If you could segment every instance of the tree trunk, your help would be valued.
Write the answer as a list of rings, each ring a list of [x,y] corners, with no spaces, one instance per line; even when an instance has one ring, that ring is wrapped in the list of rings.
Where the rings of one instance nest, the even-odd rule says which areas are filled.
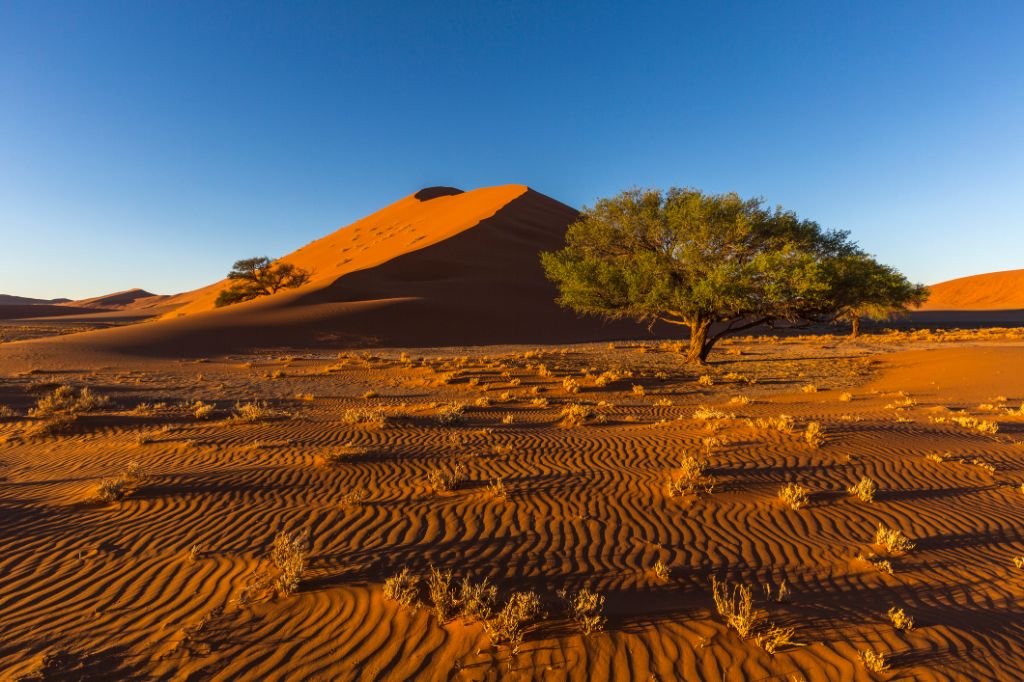
[[[686,357],[686,362],[701,365],[705,365],[709,353],[713,344],[708,337],[711,321],[694,321],[688,324],[690,332],[690,339],[689,348]]]
[[[856,315],[852,317],[851,322],[852,327],[851,332],[851,338],[858,338],[860,331],[860,317]]]

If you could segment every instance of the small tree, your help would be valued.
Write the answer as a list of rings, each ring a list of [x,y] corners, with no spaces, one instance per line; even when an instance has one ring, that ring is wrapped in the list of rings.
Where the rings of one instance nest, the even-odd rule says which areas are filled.
[[[845,258],[838,259],[833,263],[837,311],[835,320],[851,323],[851,336],[855,338],[859,335],[861,318],[866,318],[878,321],[886,320],[905,311],[911,306],[920,306],[928,298],[929,292],[926,286],[912,283],[901,273],[892,267],[881,264],[866,254],[858,253]]]
[[[311,279],[311,272],[285,262],[273,261],[267,257],[256,257],[237,261],[226,277],[232,282],[230,286],[220,292],[215,302],[215,307],[221,307],[273,294],[282,289],[300,287]]]
[[[815,222],[798,219],[793,212],[765,208],[761,199],[744,200],[735,194],[708,195],[697,190],[673,188],[667,191],[632,189],[583,210],[578,221],[568,227],[565,249],[540,255],[546,275],[559,287],[558,303],[580,313],[600,315],[607,318],[631,318],[652,323],[660,321],[687,327],[691,336],[687,361],[703,364],[716,341],[726,334],[781,320],[831,319],[836,311],[835,277],[830,262],[861,253],[844,232],[822,230]]]

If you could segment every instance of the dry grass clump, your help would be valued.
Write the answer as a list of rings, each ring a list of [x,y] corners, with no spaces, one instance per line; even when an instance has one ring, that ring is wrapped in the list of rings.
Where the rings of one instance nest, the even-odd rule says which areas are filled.
[[[231,416],[230,421],[238,423],[256,423],[282,417],[289,416],[284,412],[270,407],[266,401],[253,401],[246,403],[236,403]]]
[[[848,487],[847,490],[850,495],[857,497],[861,501],[869,503],[873,501],[878,489],[877,485],[871,478],[864,476],[855,484]]]
[[[815,421],[811,421],[806,426],[804,434],[804,439],[811,448],[818,448],[826,441],[825,431],[819,422]]]
[[[276,534],[270,553],[270,558],[278,573],[274,581],[274,586],[278,593],[287,596],[295,593],[298,589],[305,569],[308,552],[308,530],[290,532],[282,530]]]
[[[999,431],[999,424],[993,421],[980,419],[969,415],[959,415],[950,417],[951,421],[964,428],[976,431],[984,435],[995,436]]]
[[[1024,569],[1024,555],[1020,556],[1013,557],[1013,563],[1017,569]]]
[[[663,582],[667,582],[671,577],[671,568],[662,561],[658,560],[653,567],[654,574],[657,579]]]
[[[681,459],[679,468],[670,476],[667,485],[669,497],[675,497],[693,494],[701,490],[709,494],[713,491],[716,480],[714,476],[708,473],[708,466],[706,462],[702,461],[691,455],[686,455]]]
[[[697,379],[698,385],[706,387],[710,387],[714,385],[714,380],[712,376],[708,374],[704,374]]]
[[[508,498],[508,493],[503,481],[503,477],[498,477],[490,481],[486,487],[488,494],[492,497],[504,500]]]
[[[188,406],[187,408],[192,414],[195,419],[200,420],[206,419],[211,415],[215,408],[214,404],[205,403],[200,400],[198,400]]]
[[[752,401],[749,397],[741,395],[736,395],[729,399],[729,404],[738,405],[749,405]]]
[[[497,588],[489,583],[487,578],[478,583],[472,582],[468,577],[464,577],[461,584],[458,602],[460,615],[467,622],[475,620],[486,621],[492,618],[497,600]]]
[[[603,629],[607,619],[603,615],[603,610],[605,598],[601,595],[585,588],[576,591],[560,590],[557,595],[564,601],[568,618],[574,622],[584,635],[589,635],[594,632],[599,632]]]
[[[29,411],[29,416],[37,418],[43,418],[60,414],[71,415],[88,412],[105,405],[110,401],[105,397],[97,396],[87,387],[83,387],[76,393],[75,389],[68,385],[61,385],[48,394],[37,401],[36,406]]]
[[[103,479],[98,485],[94,494],[94,499],[99,502],[106,503],[121,502],[132,492],[146,481],[147,476],[140,464],[134,460],[127,464],[125,469],[121,474],[114,478]]]
[[[795,422],[792,416],[781,414],[775,417],[758,418],[747,423],[758,430],[773,430],[782,433],[790,433],[794,427]]]
[[[346,409],[341,416],[341,421],[344,425],[355,426],[360,426],[370,428],[384,428],[387,424],[388,418],[384,411],[379,409],[354,408],[352,409]]]
[[[435,416],[435,420],[441,425],[448,426],[458,424],[463,422],[465,418],[465,409],[463,404],[459,403],[451,403],[441,407]]]
[[[803,508],[809,504],[808,489],[797,483],[787,483],[779,489],[778,496],[781,501],[793,510],[798,510]]]
[[[468,476],[466,467],[460,463],[456,463],[450,471],[439,468],[434,468],[429,471],[427,475],[427,481],[428,485],[435,494],[438,494],[451,491],[455,489],[466,480]]]
[[[371,451],[370,448],[349,444],[345,444],[326,451],[320,454],[316,458],[316,462],[322,466],[336,466],[369,455]]]
[[[578,428],[586,425],[587,420],[598,417],[594,410],[589,406],[577,403],[571,403],[564,406],[560,414],[560,420],[559,425],[564,428]]]
[[[912,629],[914,624],[913,618],[905,613],[904,609],[895,607],[893,607],[888,610],[887,614],[891,622],[896,629],[903,631],[908,631]]]
[[[694,420],[707,421],[712,421],[730,419],[735,418],[734,414],[725,412],[708,406],[701,405],[694,411],[693,416]]]
[[[858,657],[863,667],[872,672],[879,673],[887,671],[890,667],[883,652],[878,652],[869,649],[858,652]]]
[[[0,404],[0,418],[12,418],[17,416],[14,410],[7,405]]]
[[[712,577],[713,598],[717,612],[725,621],[728,626],[736,630],[740,637],[746,639],[750,635],[761,620],[761,615],[753,608],[752,591],[747,585],[737,585],[731,589],[728,582],[718,582],[717,578]]]
[[[420,580],[417,576],[412,575],[408,568],[403,568],[400,572],[386,579],[383,588],[383,593],[386,598],[408,607],[414,607],[418,604]]]
[[[778,651],[786,647],[793,646],[797,646],[797,644],[793,639],[795,633],[795,629],[791,627],[786,628],[772,624],[756,636],[756,641],[769,655],[773,655]]]
[[[426,580],[427,590],[430,600],[434,607],[434,611],[440,625],[446,623],[457,611],[458,603],[451,570],[443,571],[432,566]]]
[[[809,383],[801,386],[801,391],[804,393],[818,393],[818,388],[814,383]]]
[[[509,644],[511,655],[516,655],[523,640],[526,627],[545,616],[539,595],[532,591],[511,593],[507,604],[490,619],[483,621],[484,628],[493,643],[497,645],[505,642]]]
[[[566,377],[563,381],[563,390],[567,393],[571,394],[575,394],[579,393],[580,387],[578,381],[571,377]]]
[[[915,544],[900,530],[879,524],[874,537],[874,544],[884,549],[887,555],[892,556],[900,556],[909,552],[915,548]]]
[[[631,389],[633,394],[637,396],[642,397],[646,395],[646,391],[643,385],[638,384],[634,384]]]
[[[843,392],[838,397],[839,401],[844,402],[849,402],[853,400],[853,394],[848,392]]]
[[[477,398],[474,403],[476,407],[482,408],[486,408],[490,406],[491,402],[490,398],[484,396],[480,396],[482,397]]]

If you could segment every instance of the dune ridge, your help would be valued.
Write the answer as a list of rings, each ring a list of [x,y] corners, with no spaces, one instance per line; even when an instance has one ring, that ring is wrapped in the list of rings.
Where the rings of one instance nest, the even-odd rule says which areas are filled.
[[[929,286],[931,292],[929,298],[920,308],[925,311],[974,311],[1019,310],[1024,309],[1024,269],[1011,270],[979,274],[946,281]]]

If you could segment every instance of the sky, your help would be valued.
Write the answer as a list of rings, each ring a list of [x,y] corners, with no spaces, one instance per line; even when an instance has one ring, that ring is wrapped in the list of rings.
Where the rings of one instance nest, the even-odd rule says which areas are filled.
[[[761,197],[830,228],[847,229],[865,249],[924,284],[987,271],[1024,268],[1024,2],[527,2],[204,2],[0,1],[0,294],[80,298],[136,287],[172,294],[220,280],[236,259],[257,255],[281,256],[425,186],[478,187],[518,182],[578,208],[627,188],[682,186]]]

